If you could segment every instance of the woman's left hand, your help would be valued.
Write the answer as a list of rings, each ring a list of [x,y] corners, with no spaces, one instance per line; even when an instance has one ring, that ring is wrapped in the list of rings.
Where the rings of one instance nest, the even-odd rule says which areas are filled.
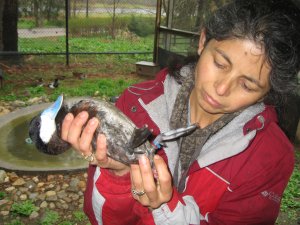
[[[168,202],[171,199],[173,190],[172,184],[172,180],[171,175],[165,162],[160,156],[156,155],[154,157],[154,162],[157,173],[157,178],[155,178],[151,167],[149,159],[144,155],[139,159],[139,165],[131,165],[131,182],[133,193],[133,197],[143,205],[149,207],[150,209],[154,209],[160,207],[164,203]]]

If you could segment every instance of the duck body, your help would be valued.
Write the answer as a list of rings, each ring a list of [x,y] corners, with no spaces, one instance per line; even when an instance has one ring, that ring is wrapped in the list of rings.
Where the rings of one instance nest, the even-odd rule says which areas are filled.
[[[93,135],[92,146],[95,151],[96,148],[96,141],[98,134],[103,133],[106,137],[107,146],[108,152],[108,156],[127,165],[137,163],[140,155],[145,154],[151,161],[155,153],[155,149],[148,140],[151,134],[151,132],[145,127],[138,129],[133,122],[111,103],[101,100],[87,99],[73,102],[69,101],[67,102],[63,100],[63,96],[59,96],[59,97],[54,104],[32,119],[29,126],[29,135],[38,150],[47,154],[56,155],[64,152],[71,147],[70,144],[62,140],[60,136],[62,123],[66,114],[70,112],[75,116],[83,111],[87,111],[89,115],[89,119],[95,117],[101,122]]]

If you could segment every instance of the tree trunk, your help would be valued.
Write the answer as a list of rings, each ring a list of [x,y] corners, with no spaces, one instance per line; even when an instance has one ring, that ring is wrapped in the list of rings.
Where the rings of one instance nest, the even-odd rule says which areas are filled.
[[[0,1],[0,51],[3,51],[3,21],[2,23],[3,13],[4,5],[4,1]]]
[[[3,42],[3,50],[6,51],[18,51],[18,34],[17,30],[18,14],[18,0],[5,0],[3,14],[3,22],[2,20],[3,26],[2,34]]]
[[[34,3],[34,11],[35,23],[36,27],[42,27],[43,23],[43,18],[42,11],[41,2],[39,0],[35,0]]]

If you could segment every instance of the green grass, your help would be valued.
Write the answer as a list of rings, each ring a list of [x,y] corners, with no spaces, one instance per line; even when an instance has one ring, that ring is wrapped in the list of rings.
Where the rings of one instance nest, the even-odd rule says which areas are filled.
[[[22,216],[28,216],[33,212],[37,210],[37,208],[33,203],[32,201],[28,200],[27,201],[21,202],[16,202],[12,204],[11,211],[14,215],[15,214]]]
[[[153,48],[153,36],[151,35],[146,37],[133,39],[132,40],[123,38],[116,39],[114,40],[109,37],[80,37],[70,38],[69,43],[69,51],[72,52],[123,52],[123,53],[130,52],[152,52]],[[44,53],[65,52],[65,37],[52,37],[50,38],[37,38],[33,39],[25,38],[19,38],[19,52]]]
[[[121,94],[124,89],[130,85],[139,81],[138,79],[127,79],[123,78],[119,79],[111,78],[101,78],[97,79],[75,80],[65,81],[60,81],[59,87],[53,90],[46,87],[31,87],[23,88],[31,95],[27,96],[24,96],[22,91],[14,92],[11,86],[9,87],[5,87],[5,89],[0,91],[0,92],[7,93],[0,96],[0,100],[5,101],[10,101],[21,100],[25,101],[34,96],[35,97],[48,96],[49,100],[54,101],[59,95],[63,93],[66,97],[85,96],[94,96],[103,98],[108,99],[113,96],[117,96]]]
[[[300,158],[300,154],[299,147],[297,151],[296,149],[296,161],[295,168],[283,196],[281,206],[281,211],[287,213],[288,218],[291,219],[297,219],[298,214],[297,216],[297,212],[299,213],[300,211],[300,171],[299,166]]]
[[[50,210],[47,210],[44,215],[42,219],[41,220],[40,224],[43,225],[52,225],[56,224],[59,220],[60,216],[59,216],[58,212]]]
[[[55,100],[62,92],[66,96],[72,97],[77,96],[95,96],[93,95],[99,96],[103,98],[107,98],[120,95],[123,90],[130,85],[137,82],[137,80],[130,79],[128,80],[121,79],[101,78],[103,79],[89,80],[85,80],[81,83],[79,85],[75,85],[71,87],[64,86],[56,88],[53,93],[49,96],[50,100]]]

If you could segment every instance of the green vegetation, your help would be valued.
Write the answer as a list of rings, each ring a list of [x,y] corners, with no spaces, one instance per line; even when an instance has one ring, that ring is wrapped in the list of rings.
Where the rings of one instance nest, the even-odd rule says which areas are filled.
[[[81,222],[87,220],[87,218],[83,211],[75,211],[74,213],[73,211],[74,219],[76,222]]]
[[[70,52],[124,52],[122,53],[131,52],[147,52],[151,53],[153,48],[153,36],[148,36],[142,39],[140,38],[129,38],[125,39],[124,37],[114,40],[108,37],[77,37],[69,39],[69,48]],[[60,52],[65,52],[65,37],[52,37],[50,38],[37,38],[33,39],[25,38],[19,38],[19,51],[22,52],[47,53]]]
[[[26,225],[23,223],[18,219],[15,219],[13,220],[6,225]]]
[[[103,15],[100,17],[93,17],[83,18],[77,17],[70,19],[69,24],[69,29],[71,36],[100,36],[98,35],[105,36],[110,36],[112,31],[112,26],[117,31],[121,30],[125,31],[129,30],[139,36],[145,37],[146,35],[154,34],[155,16],[149,16],[141,15],[137,16],[133,15],[116,15],[114,22],[114,27],[112,21],[112,16],[107,15]]]
[[[88,220],[83,211],[77,211],[73,212],[73,216],[72,221],[64,220],[61,219],[61,217],[58,212],[50,210],[47,210],[41,220],[39,224],[42,225],[73,225],[78,223],[76,222],[87,222]]]
[[[59,216],[58,212],[53,211],[49,210],[48,209],[45,213],[45,214],[41,220],[41,225],[51,225],[56,224],[59,220],[60,216]]]
[[[29,96],[32,97],[40,97],[46,95],[53,102],[62,92],[66,96],[70,97],[81,96],[92,96],[99,97],[107,99],[113,96],[118,96],[125,88],[134,83],[136,83],[140,80],[134,79],[129,79],[121,78],[117,79],[109,78],[100,78],[98,79],[91,79],[71,81],[68,85],[68,81],[59,81],[61,82],[60,86],[52,91],[50,91],[48,87],[27,87],[24,91],[26,90],[30,95],[28,96],[24,96],[22,91],[17,93],[13,90],[12,86],[6,86],[4,90],[3,90],[6,94],[0,96],[0,100],[6,101],[23,100],[28,100]]]
[[[289,219],[292,219],[297,218],[297,214],[300,210],[300,171],[299,166],[300,158],[300,154],[299,150],[297,151],[296,152],[296,162],[295,168],[283,196],[282,201],[281,207],[281,211],[287,213]]]
[[[20,203],[16,202],[12,204],[11,211],[13,213],[22,216],[28,216],[33,212],[37,210],[36,206],[31,202],[33,201],[28,200],[27,201],[21,202]]]
[[[137,82],[137,80],[129,79],[127,80],[121,79],[101,78],[103,79],[91,80],[86,80],[81,83],[77,86],[69,87],[65,86],[56,88],[53,93],[49,96],[50,100],[55,100],[62,92],[66,96],[99,96],[103,98],[108,98],[110,97],[119,95],[125,88],[132,84]]]
[[[150,17],[138,16],[132,15],[130,21],[130,22],[128,25],[128,29],[132,32],[139,36],[144,37],[145,37],[151,34],[154,34],[154,27],[155,23],[154,22],[154,18]]]
[[[4,199],[7,195],[5,192],[1,191],[0,192],[0,200]]]

